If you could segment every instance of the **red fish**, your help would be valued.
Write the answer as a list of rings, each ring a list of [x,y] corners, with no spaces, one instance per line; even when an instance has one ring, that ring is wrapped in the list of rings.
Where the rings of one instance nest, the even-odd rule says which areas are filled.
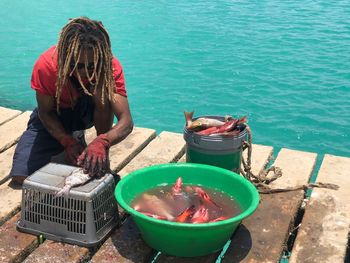
[[[219,205],[215,203],[205,191],[200,187],[194,187],[194,189],[202,199],[206,202],[211,203],[216,206],[219,207],[220,207]]]
[[[238,130],[235,130],[227,132],[219,133],[210,134],[210,136],[218,135],[227,136],[233,136],[237,135],[242,131]]]
[[[200,223],[204,223],[208,222],[209,218],[209,216],[208,209],[202,206],[193,214],[191,221],[191,223],[195,224]]]
[[[218,135],[222,134],[229,135],[228,132],[235,130],[238,124],[242,124],[246,122],[246,116],[243,117],[239,119],[233,119],[218,127],[211,127],[201,131],[197,133],[200,135]]]
[[[190,218],[192,217],[195,212],[195,207],[196,206],[192,205],[189,207],[177,216],[175,221],[180,222],[185,222]]]
[[[182,190],[182,179],[180,176],[176,181],[174,186],[172,188],[173,193],[176,195],[177,195],[181,194]]]
[[[217,218],[209,221],[210,222],[215,222],[222,221],[227,219],[229,218],[225,216],[221,216]]]
[[[204,130],[197,132],[197,134],[202,135],[209,135],[214,133],[218,133],[216,132],[220,129],[217,127],[212,127],[208,128]]]
[[[161,220],[167,220],[167,217],[154,214],[146,212],[138,211],[139,212],[147,216]]]
[[[220,127],[219,128],[218,133],[222,133],[232,131],[236,128],[238,124],[241,124],[246,122],[246,120],[247,116],[243,116],[242,118],[238,119],[234,119],[225,123],[225,124]]]

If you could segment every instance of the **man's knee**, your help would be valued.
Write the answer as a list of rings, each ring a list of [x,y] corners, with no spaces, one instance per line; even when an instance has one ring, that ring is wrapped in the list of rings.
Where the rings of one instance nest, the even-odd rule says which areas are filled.
[[[16,176],[12,177],[12,182],[16,184],[22,185],[24,180],[28,177],[26,176]]]

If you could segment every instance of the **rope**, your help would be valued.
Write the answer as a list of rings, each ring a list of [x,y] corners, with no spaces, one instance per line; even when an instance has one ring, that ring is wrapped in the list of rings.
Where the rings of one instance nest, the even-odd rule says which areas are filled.
[[[242,161],[243,169],[244,170],[240,169],[241,174],[248,180],[255,185],[255,186],[261,194],[267,194],[284,192],[302,190],[307,191],[308,189],[316,187],[321,188],[325,188],[334,190],[338,190],[339,186],[334,184],[328,183],[320,183],[322,182],[314,183],[310,183],[296,186],[292,187],[280,188],[272,188],[269,184],[282,176],[282,169],[278,167],[274,166],[269,167],[264,169],[260,171],[258,175],[254,175],[251,170],[252,143],[252,133],[250,128],[246,123],[247,140],[243,142],[242,151]],[[247,149],[247,160],[244,160],[243,152]],[[268,175],[272,172],[271,176]]]

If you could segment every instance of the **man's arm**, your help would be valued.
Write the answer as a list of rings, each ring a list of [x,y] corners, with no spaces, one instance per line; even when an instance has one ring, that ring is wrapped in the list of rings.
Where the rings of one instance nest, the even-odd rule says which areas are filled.
[[[36,92],[36,96],[38,107],[39,117],[42,123],[47,130],[53,137],[59,141],[67,134],[62,124],[57,115],[55,107],[55,98],[53,97],[41,94],[38,92]]]
[[[62,124],[57,115],[55,104],[55,100],[52,96],[43,95],[38,92],[37,91],[36,96],[38,105],[39,117],[42,123],[48,132],[64,147],[65,151],[65,157],[67,162],[72,165],[77,165],[77,159],[82,152],[84,148],[80,143],[69,134],[65,130]]]
[[[94,115],[95,123],[95,127],[98,135],[99,134],[105,133],[111,145],[115,144],[121,141],[125,138],[132,132],[133,128],[133,122],[127,98],[123,96],[118,94],[114,94],[114,101],[108,102],[107,97],[104,105],[100,102],[100,98],[98,98],[98,101],[95,101],[95,111]],[[113,119],[115,115],[119,122],[112,127]]]
[[[127,98],[121,95],[114,94],[114,100],[109,102],[102,103],[98,94],[94,94],[94,100],[95,104],[94,121],[95,127],[98,135],[87,147],[79,157],[77,163],[83,167],[85,171],[91,175],[102,174],[106,171],[108,164],[107,160],[108,158],[107,153],[110,146],[123,140],[126,136],[132,132],[133,127],[133,123]],[[114,115],[118,118],[118,123],[112,127]]]

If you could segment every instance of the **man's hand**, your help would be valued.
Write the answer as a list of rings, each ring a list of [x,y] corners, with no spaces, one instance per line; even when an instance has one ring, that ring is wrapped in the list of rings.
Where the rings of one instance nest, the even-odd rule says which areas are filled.
[[[65,149],[65,157],[67,162],[71,165],[77,165],[77,159],[84,149],[84,147],[75,139],[70,135],[66,135],[60,139],[61,146],[62,145]]]
[[[107,157],[110,146],[111,145],[108,139],[106,134],[101,134],[92,141],[78,158],[77,164],[85,169],[83,170],[88,173],[92,176],[97,175],[101,175],[106,172],[108,164]]]

